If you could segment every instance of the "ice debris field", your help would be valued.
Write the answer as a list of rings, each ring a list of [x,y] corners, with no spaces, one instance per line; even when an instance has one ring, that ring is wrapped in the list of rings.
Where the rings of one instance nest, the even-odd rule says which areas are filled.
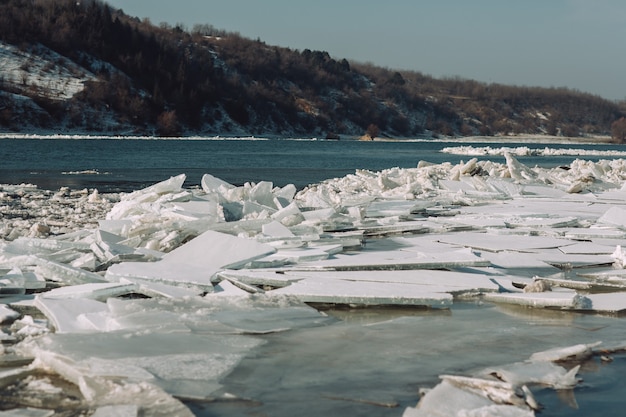
[[[420,162],[416,168],[361,171],[296,190],[295,186],[275,187],[269,181],[235,186],[206,173],[199,188],[184,188],[184,173],[132,193],[101,195],[95,190],[72,191],[64,187],[55,193],[27,185],[3,185],[0,192],[0,320],[3,324],[0,380],[5,402],[31,416],[49,416],[60,406],[94,416],[193,416],[182,400],[209,400],[228,395],[220,391],[222,381],[247,354],[264,342],[260,336],[299,328],[332,325],[323,308],[339,304],[363,308],[398,305],[424,309],[448,309],[455,304],[470,300],[534,309],[613,316],[616,321],[626,310],[626,160],[574,161],[569,167],[527,168],[506,151],[506,164],[474,159],[457,165]],[[528,353],[528,359],[461,375],[441,374],[439,384],[415,396],[415,405],[397,412],[406,416],[474,415],[489,416],[532,416],[541,408],[532,392],[537,385],[557,390],[577,387],[580,362],[594,356],[624,355],[626,342],[614,339],[561,347],[556,339],[552,350]],[[44,403],[26,405],[18,400],[22,391],[38,393]]]

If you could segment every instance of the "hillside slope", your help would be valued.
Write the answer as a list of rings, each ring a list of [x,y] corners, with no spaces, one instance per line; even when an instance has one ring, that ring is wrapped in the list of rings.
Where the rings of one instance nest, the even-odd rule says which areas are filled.
[[[595,134],[610,134],[612,123],[624,115],[618,104],[589,94],[562,88],[552,89],[485,84],[463,79],[437,79],[415,72],[391,70],[332,58],[327,52],[276,47],[203,25],[188,31],[181,27],[157,26],[126,15],[97,0],[79,2],[68,0],[8,0],[0,3],[0,130],[23,132],[50,132],[181,135],[262,135],[336,137],[340,135],[359,136],[369,130],[382,136],[411,137],[530,134],[577,136]]]

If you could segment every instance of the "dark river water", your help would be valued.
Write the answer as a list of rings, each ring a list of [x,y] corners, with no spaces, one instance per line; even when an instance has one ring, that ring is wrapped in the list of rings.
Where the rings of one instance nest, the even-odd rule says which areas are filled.
[[[393,167],[408,168],[415,167],[420,160],[436,163],[447,161],[454,163],[468,160],[473,156],[442,153],[440,149],[460,144],[455,142],[431,141],[411,141],[367,142],[352,140],[330,141],[324,140],[184,139],[6,139],[0,135],[0,184],[31,183],[45,189],[57,189],[62,186],[78,189],[97,188],[100,192],[131,191],[182,173],[187,175],[186,186],[198,185],[203,174],[208,173],[236,185],[241,185],[246,182],[272,181],[277,187],[292,183],[298,188],[330,178],[341,177],[361,169],[377,171]],[[529,166],[554,166],[571,163],[577,156],[530,156],[517,158]],[[590,148],[600,150],[622,150],[619,145],[551,145],[550,148]],[[478,158],[497,162],[505,162],[503,157],[485,157]],[[525,146],[536,147],[528,144],[506,143],[508,147]],[[590,156],[583,159],[602,159]],[[475,142],[474,146],[488,146]],[[547,145],[536,145],[541,149]]]

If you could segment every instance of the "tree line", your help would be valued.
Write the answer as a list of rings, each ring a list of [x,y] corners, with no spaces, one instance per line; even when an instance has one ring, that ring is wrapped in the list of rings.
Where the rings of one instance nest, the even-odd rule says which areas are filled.
[[[209,24],[197,25],[190,31],[181,26],[155,25],[148,20],[132,17],[98,0],[2,0],[0,4],[0,40],[24,48],[41,43],[95,73],[99,79],[87,83],[85,89],[68,102],[64,103],[33,95],[33,99],[48,112],[53,123],[74,113],[74,125],[86,124],[85,115],[111,109],[116,113],[120,123],[135,126],[138,132],[156,132],[165,135],[209,132],[218,127],[225,130],[240,128],[252,134],[293,133],[308,135],[360,135],[373,125],[381,135],[410,137],[430,133],[434,135],[490,135],[516,133],[543,133],[573,136],[611,132],[612,124],[625,114],[618,104],[593,95],[563,88],[520,87],[483,83],[457,78],[439,79],[411,71],[400,71],[334,58],[324,51],[298,50],[268,45],[260,40],[247,39],[237,33],[218,30]],[[9,122],[0,116],[0,124]],[[98,60],[111,65],[98,65]]]

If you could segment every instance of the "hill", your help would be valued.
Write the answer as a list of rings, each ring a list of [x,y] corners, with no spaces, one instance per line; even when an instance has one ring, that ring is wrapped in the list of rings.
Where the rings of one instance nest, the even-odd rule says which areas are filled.
[[[417,137],[528,134],[576,136],[611,134],[611,124],[626,114],[618,104],[590,94],[563,88],[516,87],[461,79],[438,79],[411,71],[399,71],[333,58],[325,51],[297,50],[269,45],[206,25],[198,25],[191,30],[165,25],[155,26],[148,21],[131,17],[97,0],[6,0],[0,3],[0,129],[21,132],[35,131],[85,133],[183,135],[267,135],[320,137],[359,136],[368,131],[387,137]]]

